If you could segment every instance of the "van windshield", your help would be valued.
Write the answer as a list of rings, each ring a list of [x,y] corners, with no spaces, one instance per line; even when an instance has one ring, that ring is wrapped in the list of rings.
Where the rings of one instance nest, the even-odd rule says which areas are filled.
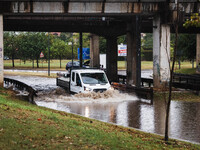
[[[81,77],[84,84],[104,84],[108,83],[108,81],[104,73],[81,73]]]

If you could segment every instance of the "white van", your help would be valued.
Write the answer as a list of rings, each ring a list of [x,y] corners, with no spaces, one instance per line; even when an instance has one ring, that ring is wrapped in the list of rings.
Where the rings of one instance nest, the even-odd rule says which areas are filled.
[[[72,69],[70,73],[71,74],[64,77],[58,78],[57,79],[57,86],[60,86],[65,88],[70,92],[74,93],[78,93],[97,92],[103,92],[107,90],[111,89],[111,86],[104,71],[99,69]]]

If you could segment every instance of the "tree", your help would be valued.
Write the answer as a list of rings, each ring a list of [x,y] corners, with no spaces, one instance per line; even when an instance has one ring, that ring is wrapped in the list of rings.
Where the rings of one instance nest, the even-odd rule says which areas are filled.
[[[179,36],[177,48],[177,55],[179,56],[178,58],[182,60],[188,60],[194,62],[196,54],[196,36],[192,34],[180,34]]]
[[[5,55],[9,56],[12,60],[12,67],[15,67],[14,60],[17,55],[18,49],[18,41],[19,41],[16,34],[13,32],[5,32],[4,35],[4,45]]]
[[[19,48],[18,52],[19,50],[19,57],[22,61],[23,59],[24,65],[26,61],[26,60],[30,59],[30,56],[31,52],[29,48],[29,45],[26,43],[28,43],[27,39],[28,39],[27,33],[19,33],[18,35],[19,43],[18,41]]]
[[[169,126],[168,128],[169,122],[169,115],[171,102],[172,92],[172,82],[174,73],[174,69],[176,58],[177,45],[178,39],[178,33],[179,17],[179,3],[177,2],[176,10],[177,14],[177,18],[173,21],[174,29],[175,27],[175,36],[174,49],[172,61],[172,66],[170,69],[170,59],[168,59],[169,63],[170,72],[169,87],[169,93],[168,98],[166,111],[165,122],[165,138],[164,138],[167,143],[168,139],[168,134]],[[167,3],[166,3],[169,8],[169,0],[167,0]],[[167,16],[167,12],[164,13],[166,13],[166,17]],[[166,23],[167,21],[167,17],[166,18]]]
[[[19,36],[20,42],[17,44],[21,47],[19,47],[20,53],[21,58],[25,61],[28,59],[31,59],[33,62],[33,69],[34,67],[34,60],[36,59],[37,64],[37,68],[39,68],[39,60],[41,51],[45,51],[47,49],[48,43],[48,39],[45,33],[33,32],[24,32],[26,33],[21,33]]]
[[[200,27],[200,15],[197,13],[192,13],[189,19],[187,19],[183,25],[185,28],[194,27]]]
[[[53,53],[54,57],[59,58],[60,62],[60,69],[61,67],[61,60],[66,57],[67,57],[68,54],[70,54],[70,47],[66,44],[68,43],[66,43],[62,40],[58,39],[54,39],[54,41],[51,46],[50,51],[51,49],[51,53]]]
[[[104,37],[100,37],[99,40],[99,49],[100,53],[103,53],[101,54],[106,53],[106,48],[107,50],[106,45],[106,39]]]

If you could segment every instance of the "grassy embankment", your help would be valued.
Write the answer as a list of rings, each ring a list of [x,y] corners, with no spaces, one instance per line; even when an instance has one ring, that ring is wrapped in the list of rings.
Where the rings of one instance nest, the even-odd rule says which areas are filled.
[[[191,91],[173,91],[172,94],[172,100],[175,101],[180,101],[195,102],[200,102],[200,96]],[[168,94],[169,96],[168,92],[154,92],[154,100],[168,100]]]
[[[36,106],[24,101],[21,101],[12,96],[10,96],[11,92],[0,88],[0,148],[4,150],[9,149],[127,149],[195,149],[200,149],[200,145],[195,145],[188,143],[178,141],[174,140],[170,140],[168,145],[163,141],[163,137],[134,130],[134,129],[127,128],[109,124],[94,120],[63,112],[52,110],[45,108]]]

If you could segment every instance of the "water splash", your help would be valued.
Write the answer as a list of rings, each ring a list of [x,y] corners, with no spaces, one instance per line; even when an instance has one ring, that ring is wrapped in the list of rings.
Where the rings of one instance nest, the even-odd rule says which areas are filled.
[[[53,90],[50,92],[45,92],[47,93],[42,92],[38,93],[38,97],[36,97],[36,101],[56,102],[117,102],[134,100],[138,100],[138,97],[134,95],[132,95],[125,93],[121,93],[117,90],[109,90],[102,93],[91,92],[89,93],[81,93],[73,95],[67,94],[66,91],[61,88],[58,87],[57,89]]]

